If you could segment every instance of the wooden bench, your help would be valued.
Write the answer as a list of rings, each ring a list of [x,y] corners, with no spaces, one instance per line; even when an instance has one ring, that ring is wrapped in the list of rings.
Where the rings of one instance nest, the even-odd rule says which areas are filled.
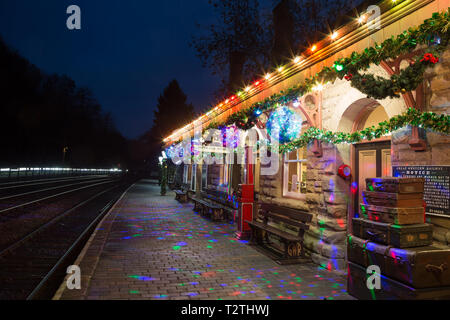
[[[214,203],[198,197],[193,196],[191,199],[194,204],[194,211],[198,212],[203,216],[210,218],[214,221],[218,221],[222,220],[222,208],[218,205]]]
[[[175,194],[175,199],[178,201],[182,203],[184,203],[188,201],[188,195],[189,185],[187,184],[183,184],[182,183],[181,188],[174,190]]]
[[[251,244],[255,245],[277,262],[278,264],[298,263],[307,261],[304,253],[303,242],[304,232],[309,229],[307,223],[312,221],[312,215],[307,212],[301,210],[265,203],[259,203],[259,215],[262,219],[262,222],[256,221],[246,221],[252,229]],[[298,229],[295,234],[282,230],[274,226],[268,224],[270,221],[278,224],[282,223]],[[273,247],[269,235],[276,237],[282,245],[282,249]]]
[[[222,208],[222,216],[221,220],[225,220],[232,221],[234,220],[235,211],[237,210],[237,203],[234,202],[232,196],[225,192],[211,189],[208,189],[202,192],[202,197],[211,201],[217,205]]]

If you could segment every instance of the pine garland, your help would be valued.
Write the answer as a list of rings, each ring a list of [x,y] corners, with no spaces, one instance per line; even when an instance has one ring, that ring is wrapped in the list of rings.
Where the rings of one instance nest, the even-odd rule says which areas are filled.
[[[223,124],[215,123],[208,128],[216,128],[220,125],[229,125],[236,124],[240,129],[247,130],[255,125],[259,114],[276,109],[280,105],[285,105],[312,91],[318,83],[334,82],[337,78],[351,80],[351,85],[364,93],[370,98],[380,99],[400,97],[399,93],[405,93],[416,89],[423,80],[423,75],[427,67],[432,66],[439,60],[423,60],[424,55],[430,54],[437,59],[440,53],[445,50],[449,43],[450,7],[446,12],[434,13],[430,19],[425,20],[423,24],[415,28],[412,27],[395,38],[391,37],[380,44],[366,49],[361,53],[353,52],[349,57],[337,60],[332,67],[325,67],[313,77],[307,78],[304,82],[279,93],[274,94],[263,101],[255,103],[248,108],[239,111],[229,116]],[[379,65],[383,61],[396,58],[401,55],[415,50],[420,45],[425,45],[429,47],[426,53],[417,57],[415,62],[408,67],[400,71],[400,75],[393,75],[388,79],[368,74],[361,75],[360,72],[368,69],[371,64]],[[439,43],[432,41],[435,36]]]
[[[350,133],[326,131],[313,127],[311,127],[297,139],[289,143],[279,146],[279,153],[285,153],[307,145],[316,139],[325,142],[336,144],[346,143],[351,144],[357,143],[363,140],[371,140],[379,138],[392,132],[408,125],[415,126],[446,134],[450,134],[450,116],[444,114],[440,115],[430,112],[422,112],[413,108],[409,108],[405,113],[393,117],[386,121],[379,123],[377,127],[373,126],[354,133]]]
[[[302,83],[273,95],[244,109],[230,115],[224,123],[211,122],[207,129],[216,129],[222,126],[234,125],[243,130],[247,130],[253,127],[261,113],[273,111],[280,106],[289,104],[312,90],[319,83],[334,82],[337,78],[349,80],[352,86],[364,93],[370,98],[380,99],[400,97],[400,93],[414,91],[423,80],[423,75],[427,67],[433,67],[439,60],[439,55],[447,48],[450,37],[449,31],[450,25],[450,7],[446,12],[434,13],[431,18],[427,19],[418,27],[412,27],[396,37],[392,37],[373,47],[367,48],[361,53],[353,52],[349,57],[337,60],[332,67],[325,67],[313,77],[308,78]],[[423,112],[410,108],[407,112],[380,123],[376,128],[372,127],[353,133],[349,133],[325,131],[314,127],[310,128],[296,140],[280,146],[279,151],[283,153],[305,146],[315,139],[335,144],[346,143],[356,143],[365,139],[370,140],[375,139],[408,125],[421,127],[449,135],[450,117],[429,112]],[[398,75],[393,75],[388,79],[361,72],[366,71],[373,64],[378,65],[383,61],[394,59],[403,54],[414,51],[419,46],[428,46],[425,54],[419,55],[409,67],[402,69]]]

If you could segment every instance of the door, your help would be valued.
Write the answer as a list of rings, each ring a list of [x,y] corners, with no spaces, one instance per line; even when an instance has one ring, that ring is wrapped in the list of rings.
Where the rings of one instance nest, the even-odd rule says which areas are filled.
[[[391,155],[390,141],[386,142],[382,142],[370,143],[355,145],[355,181],[357,184],[357,188],[358,192],[355,193],[354,205],[355,211],[355,216],[359,216],[359,205],[362,201],[362,193],[366,188],[366,184],[365,179],[377,177],[392,176]]]

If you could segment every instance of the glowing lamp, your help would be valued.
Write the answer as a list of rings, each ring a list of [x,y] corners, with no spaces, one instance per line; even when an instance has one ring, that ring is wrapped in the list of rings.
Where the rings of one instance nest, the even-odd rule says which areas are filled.
[[[332,33],[330,37],[332,40],[336,39],[338,37],[338,33],[336,31]]]
[[[338,169],[338,175],[343,178],[346,179],[350,177],[351,175],[351,170],[350,166],[343,164]]]
[[[312,51],[310,52],[314,52],[317,48],[317,46],[315,45],[313,45],[310,50]]]
[[[300,62],[301,58],[298,56],[294,58],[293,61],[295,63],[296,63]]]

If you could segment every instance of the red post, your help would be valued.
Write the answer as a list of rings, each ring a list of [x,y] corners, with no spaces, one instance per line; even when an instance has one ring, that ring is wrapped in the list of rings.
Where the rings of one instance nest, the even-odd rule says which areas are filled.
[[[245,184],[239,184],[239,191],[238,200],[239,204],[238,211],[238,216],[236,238],[239,239],[250,239],[251,229],[246,221],[253,221],[254,188],[253,159],[252,147],[248,146],[247,145],[246,150],[245,175]]]

